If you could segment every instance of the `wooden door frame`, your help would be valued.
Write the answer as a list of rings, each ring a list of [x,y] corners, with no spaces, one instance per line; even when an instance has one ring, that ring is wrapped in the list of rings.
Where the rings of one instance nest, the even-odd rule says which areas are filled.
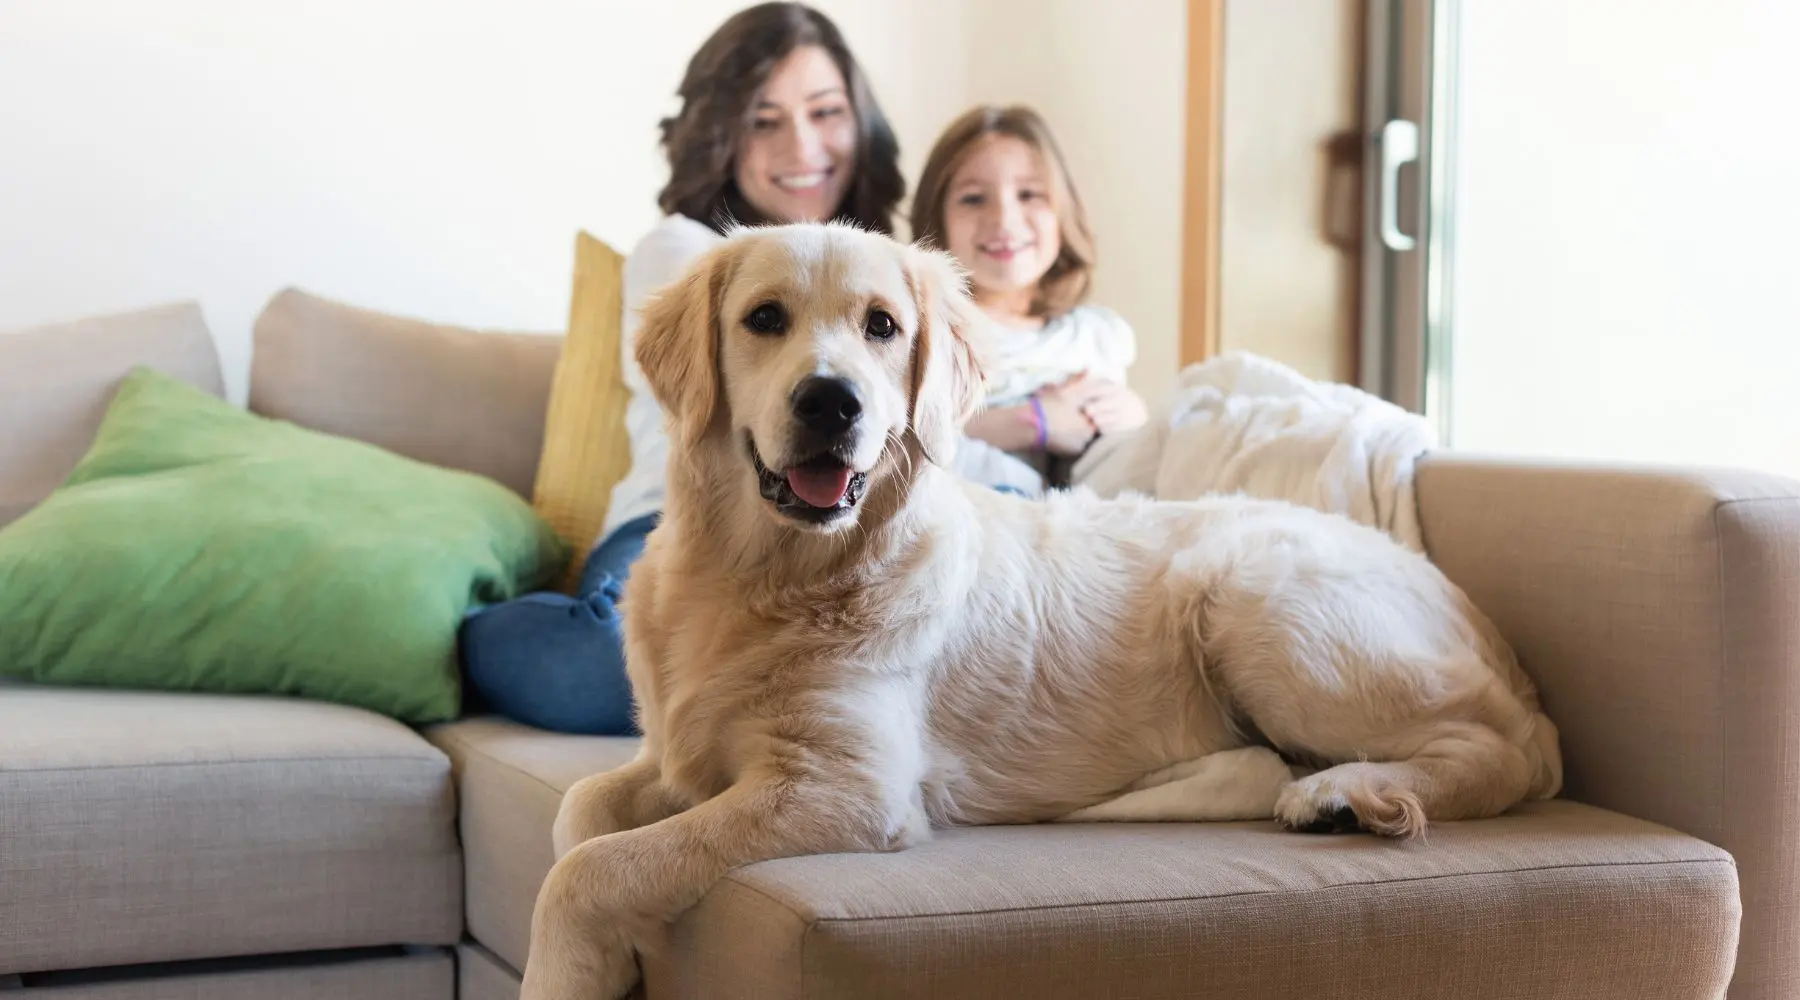
[[[1225,47],[1225,0],[1188,0],[1188,18],[1181,314],[1179,362],[1183,367],[1209,358],[1220,352],[1220,269]]]

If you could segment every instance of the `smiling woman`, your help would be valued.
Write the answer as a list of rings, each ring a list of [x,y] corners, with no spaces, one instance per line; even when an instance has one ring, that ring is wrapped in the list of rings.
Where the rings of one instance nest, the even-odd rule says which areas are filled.
[[[882,233],[892,233],[892,213],[905,191],[894,134],[839,30],[825,16],[802,4],[778,3],[752,7],[727,20],[693,57],[680,87],[683,109],[660,125],[672,172],[658,202],[671,217],[695,220],[718,232],[731,223],[784,223],[842,218]]]
[[[746,201],[762,215],[809,221],[822,220],[835,213],[844,196],[856,162],[857,133],[842,75],[827,52],[809,45],[790,54],[757,98],[749,131],[737,161],[736,182]]]
[[[537,593],[477,611],[461,627],[461,650],[471,685],[493,709],[519,721],[552,730],[599,734],[634,733],[618,609],[627,578],[662,510],[669,448],[663,415],[637,363],[634,349],[641,309],[734,225],[842,220],[881,234],[893,232],[893,213],[905,190],[894,134],[838,28],[824,15],[800,3],[768,3],[742,10],[723,23],[692,57],[679,88],[681,110],[660,124],[671,175],[658,200],[666,216],[633,248],[624,265],[623,372],[631,393],[626,419],[632,454],[630,472],[615,487],[599,537],[589,553],[576,595]]]

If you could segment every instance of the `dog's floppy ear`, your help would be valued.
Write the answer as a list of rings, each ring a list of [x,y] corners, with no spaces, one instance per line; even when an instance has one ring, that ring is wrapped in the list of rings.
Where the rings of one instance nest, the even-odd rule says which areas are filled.
[[[638,366],[682,442],[696,444],[710,426],[721,405],[718,314],[726,259],[725,247],[717,247],[697,258],[681,276],[658,292],[641,308],[642,323],[635,336],[634,353]]]
[[[928,461],[946,468],[951,462],[965,422],[975,414],[981,405],[986,381],[982,353],[985,318],[966,291],[964,270],[949,254],[921,246],[908,247],[908,275],[916,301],[919,324],[911,365],[911,429]]]

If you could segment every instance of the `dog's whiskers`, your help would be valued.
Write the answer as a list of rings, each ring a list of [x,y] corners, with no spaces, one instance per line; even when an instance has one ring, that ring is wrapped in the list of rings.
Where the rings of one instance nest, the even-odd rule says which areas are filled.
[[[910,479],[914,473],[913,458],[908,449],[906,449],[904,440],[899,430],[888,430],[886,437],[894,451],[904,463],[904,473]]]

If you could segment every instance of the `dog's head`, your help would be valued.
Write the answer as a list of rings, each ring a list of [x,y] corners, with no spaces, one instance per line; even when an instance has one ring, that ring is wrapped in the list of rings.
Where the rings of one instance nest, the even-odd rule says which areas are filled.
[[[841,224],[800,224],[736,230],[646,306],[634,349],[640,367],[669,420],[675,443],[671,463],[704,464],[712,474],[739,477],[744,493],[786,523],[824,531],[856,524],[862,500],[881,480],[904,479],[914,456],[942,466],[951,462],[962,425],[978,408],[984,383],[975,338],[981,317],[968,297],[960,268],[948,255]]]

